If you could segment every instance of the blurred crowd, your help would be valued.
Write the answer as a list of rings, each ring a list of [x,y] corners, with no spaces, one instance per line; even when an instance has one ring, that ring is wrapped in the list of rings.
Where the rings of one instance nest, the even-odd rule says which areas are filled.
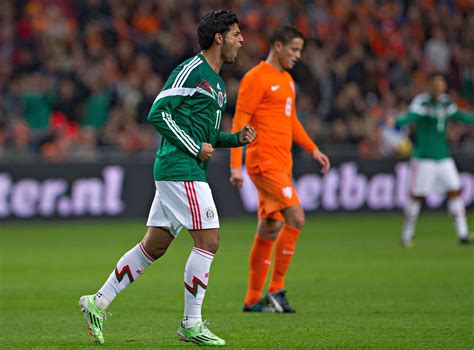
[[[421,0],[417,1],[347,0],[201,0],[2,0],[0,4],[0,159],[29,159],[35,157],[57,162],[72,160],[93,161],[104,157],[149,155],[157,149],[159,136],[146,121],[147,114],[164,81],[175,66],[198,51],[196,28],[199,18],[208,11],[223,8],[237,12],[245,41],[236,64],[224,66],[222,73],[227,84],[228,108],[223,120],[223,130],[230,131],[239,80],[246,71],[265,57],[268,51],[268,34],[280,23],[294,23],[307,39],[301,62],[291,72],[298,86],[297,101],[298,114],[310,135],[327,152],[357,152],[358,156],[371,159],[394,155],[406,155],[410,152],[409,130],[396,131],[386,127],[385,119],[404,112],[413,97],[424,90],[428,74],[433,71],[444,72],[449,83],[449,93],[461,108],[470,110],[474,105],[474,6],[471,0]],[[458,148],[474,149],[474,128],[451,122],[448,132],[449,143]]]

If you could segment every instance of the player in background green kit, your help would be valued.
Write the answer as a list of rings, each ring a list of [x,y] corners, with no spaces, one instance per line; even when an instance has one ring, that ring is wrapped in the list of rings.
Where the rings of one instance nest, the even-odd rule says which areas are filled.
[[[186,264],[184,276],[184,292],[185,302],[183,322],[179,326],[177,334],[180,340],[207,346],[224,346],[225,341],[212,333],[201,319],[201,308],[208,283],[210,267],[219,242],[219,220],[210,188],[206,181],[207,166],[215,147],[240,147],[253,141],[256,136],[255,130],[247,124],[239,133],[231,134],[220,131],[221,118],[226,106],[225,84],[219,74],[222,64],[236,61],[237,52],[244,42],[234,12],[222,10],[209,13],[201,19],[198,28],[198,36],[201,52],[181,64],[173,71],[153,104],[147,119],[163,137],[154,162],[154,176],[156,187],[155,197],[151,207],[147,223],[148,229],[142,241],[130,250],[121,258],[105,283],[95,295],[85,295],[79,299],[90,333],[98,343],[104,343],[103,326],[107,308],[117,295],[141,275],[146,268],[163,255],[182,228],[186,228],[195,242]]]
[[[447,123],[452,120],[456,120],[470,124],[474,124],[474,114],[460,111],[457,106],[446,93],[447,84],[443,74],[434,73],[429,76],[429,91],[416,96],[411,103],[407,113],[395,120],[395,126],[400,127],[413,123],[415,127],[414,138],[414,147],[410,164],[410,196],[404,208],[405,219],[401,239],[402,245],[406,247],[414,247],[415,224],[418,217],[423,199],[430,193],[435,192],[447,194],[448,198],[448,211],[453,219],[458,239],[461,244],[467,244],[472,241],[472,234],[470,237],[467,223],[465,207],[461,197],[461,187],[460,178],[454,162],[450,156],[446,134]]]

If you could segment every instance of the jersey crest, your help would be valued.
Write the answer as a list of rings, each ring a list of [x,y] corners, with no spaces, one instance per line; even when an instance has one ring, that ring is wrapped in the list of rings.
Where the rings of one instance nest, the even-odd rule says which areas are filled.
[[[226,94],[221,91],[220,90],[220,86],[218,82],[217,88],[220,91],[216,91],[216,90],[210,83],[203,79],[201,83],[198,82],[197,85],[196,92],[203,94],[215,100],[221,109],[223,106],[226,98]]]

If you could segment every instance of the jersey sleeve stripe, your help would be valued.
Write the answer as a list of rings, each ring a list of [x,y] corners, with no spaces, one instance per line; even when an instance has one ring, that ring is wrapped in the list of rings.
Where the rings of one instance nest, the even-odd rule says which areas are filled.
[[[189,68],[184,75],[179,78],[179,82],[177,83],[177,87],[182,87],[186,81],[186,80],[192,71],[203,62],[200,60],[196,62],[191,66]]]
[[[417,95],[413,100],[409,106],[408,110],[421,116],[425,116],[428,114],[428,110],[424,104],[425,102],[429,101],[430,97],[430,95],[426,93],[422,93],[422,94]]]
[[[196,62],[199,58],[199,57],[195,56],[191,61],[186,64],[176,77],[173,83],[172,88],[176,87],[178,81],[183,74],[185,74],[185,72],[189,67],[191,65]]]
[[[458,109],[456,104],[455,103],[451,103],[447,109],[447,113],[449,117],[450,116],[454,114]]]
[[[410,106],[409,110],[419,115],[423,116],[427,114],[427,109],[424,107],[419,103],[414,103]]]
[[[162,115],[163,119],[170,129],[175,135],[182,143],[192,154],[196,156],[199,152],[199,148],[195,142],[181,129],[179,127],[174,121],[169,113],[162,112]]]
[[[184,75],[191,69],[192,71],[192,68],[196,63],[201,62],[200,58],[196,56],[195,58],[191,60],[188,64],[185,65],[181,71],[177,76],[172,86],[173,88],[178,87],[179,87],[179,82]]]
[[[175,96],[191,96],[196,92],[196,88],[172,88],[167,90],[166,90],[159,93],[154,102],[154,103],[159,100],[166,97]]]
[[[212,94],[205,90],[199,87],[197,87],[196,90],[197,93],[200,93],[205,95],[209,97],[214,99],[214,96]]]

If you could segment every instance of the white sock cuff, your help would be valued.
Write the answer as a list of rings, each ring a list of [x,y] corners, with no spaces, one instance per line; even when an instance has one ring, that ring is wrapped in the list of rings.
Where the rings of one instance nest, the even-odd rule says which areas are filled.
[[[155,259],[148,254],[145,250],[143,245],[141,241],[140,243],[136,245],[138,246],[141,253],[144,257],[149,263],[153,263]]]
[[[211,260],[212,261],[214,257],[214,254],[208,251],[195,247],[193,247],[192,251],[195,253],[199,254],[199,255]]]

